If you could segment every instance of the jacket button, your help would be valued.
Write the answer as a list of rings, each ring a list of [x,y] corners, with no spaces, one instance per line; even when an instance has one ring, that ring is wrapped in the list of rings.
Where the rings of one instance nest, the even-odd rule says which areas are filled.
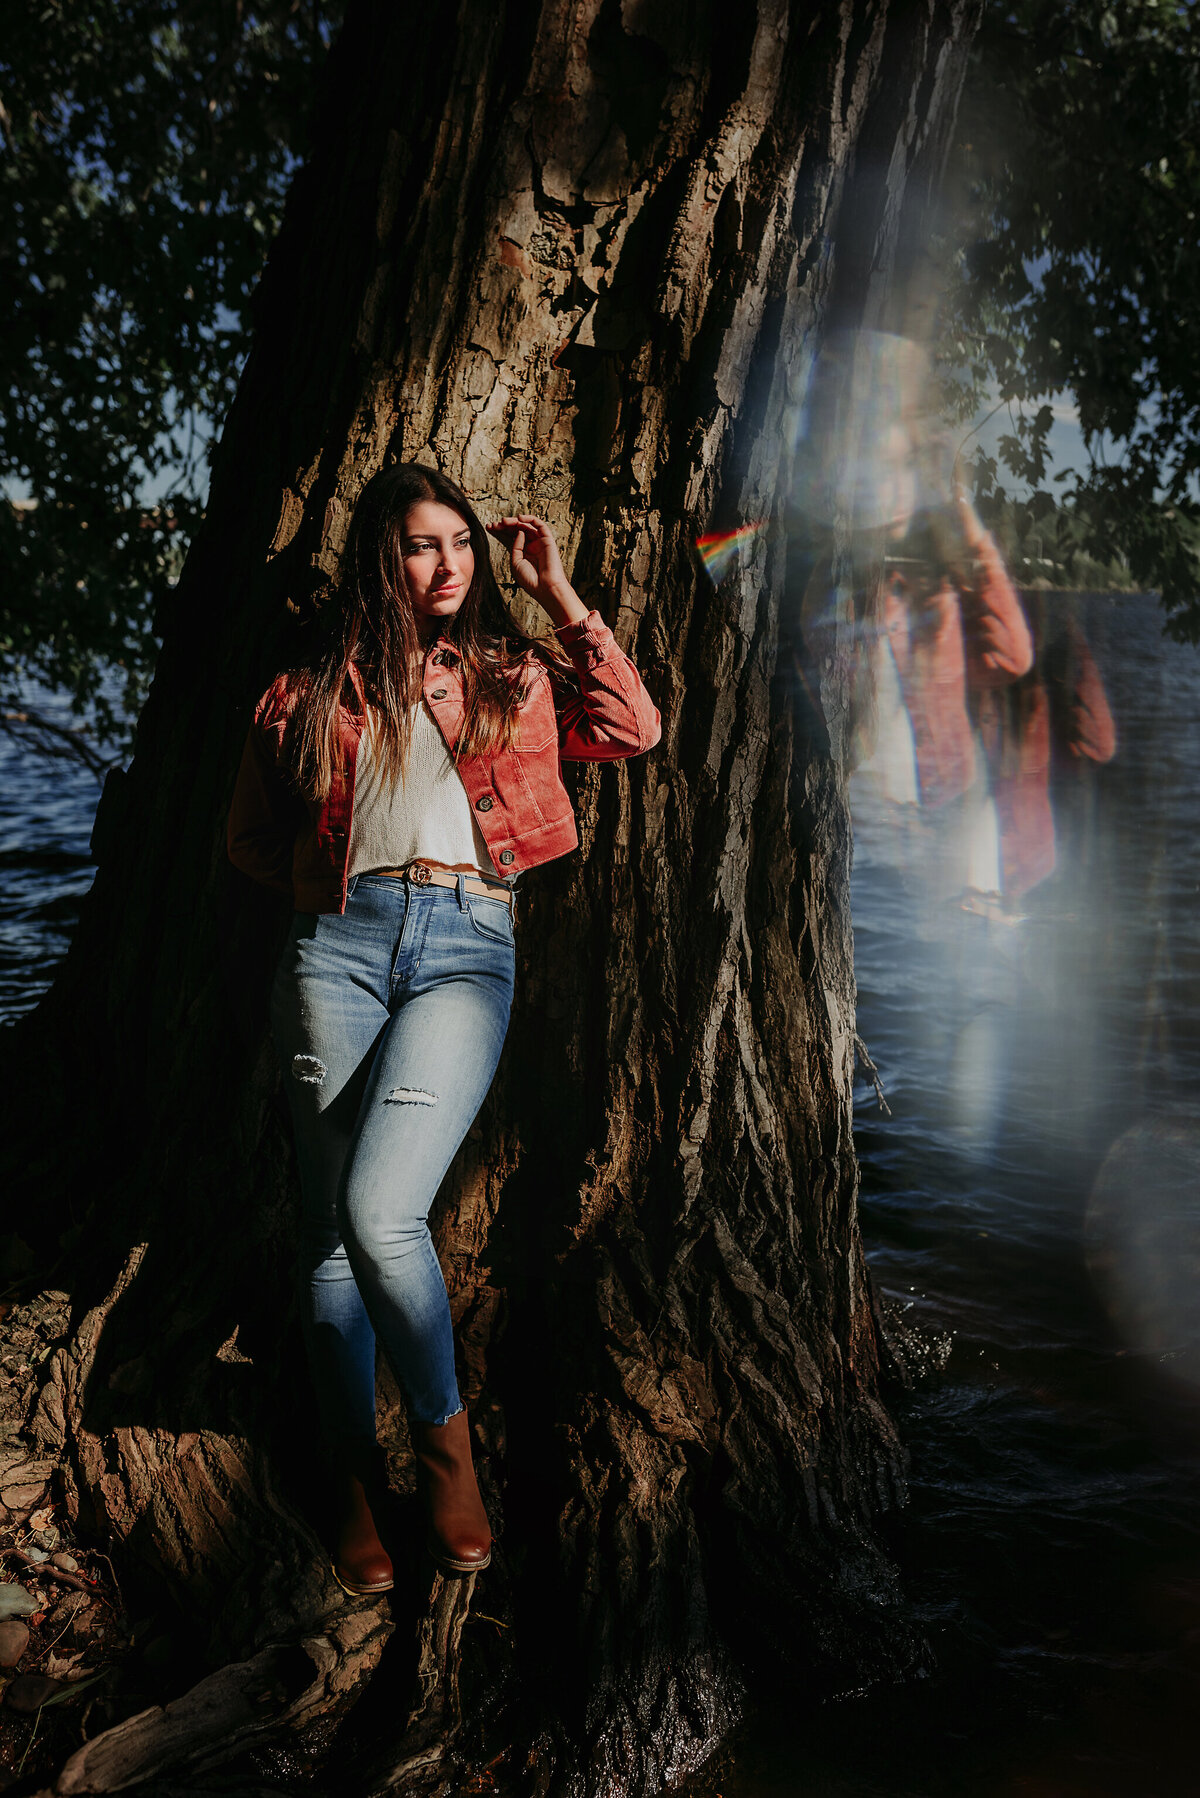
[[[500,853],[499,860],[502,865],[510,865],[514,859],[514,853],[510,850],[505,850]]]
[[[482,812],[490,811],[493,807],[493,798],[486,794],[476,801],[476,809]]]
[[[439,688],[432,691],[431,698],[436,699],[441,699],[446,697],[446,689],[442,688]]]

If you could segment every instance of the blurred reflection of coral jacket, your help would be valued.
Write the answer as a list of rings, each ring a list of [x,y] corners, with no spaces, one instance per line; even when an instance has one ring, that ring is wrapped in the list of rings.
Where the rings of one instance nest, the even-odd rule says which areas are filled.
[[[968,709],[968,694],[1009,685],[1027,673],[1033,663],[1033,643],[1020,603],[994,542],[986,533],[972,548],[982,570],[975,589],[960,594],[947,577],[930,597],[918,600],[911,584],[895,570],[888,573],[883,594],[883,628],[893,654],[913,733],[921,804],[939,807],[964,793],[973,782],[975,767],[973,731]]]
[[[982,694],[977,701],[977,715],[998,821],[1003,892],[1009,897],[1020,897],[1053,873],[1056,865],[1056,839],[1050,788],[1055,754],[1073,761],[1109,762],[1116,752],[1116,732],[1101,677],[1079,624],[1068,618],[1039,657],[1033,671],[1008,692]],[[1042,596],[1031,596],[1040,643],[1045,638],[1041,626]]]

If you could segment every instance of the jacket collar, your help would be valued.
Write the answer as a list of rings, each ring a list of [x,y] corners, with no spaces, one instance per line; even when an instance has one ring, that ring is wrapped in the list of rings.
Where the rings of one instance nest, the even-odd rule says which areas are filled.
[[[461,656],[455,647],[442,633],[430,645],[426,658],[427,663],[455,668],[461,663]],[[348,666],[348,676],[355,698],[357,710],[365,720],[367,705],[364,685],[357,664],[351,660]]]

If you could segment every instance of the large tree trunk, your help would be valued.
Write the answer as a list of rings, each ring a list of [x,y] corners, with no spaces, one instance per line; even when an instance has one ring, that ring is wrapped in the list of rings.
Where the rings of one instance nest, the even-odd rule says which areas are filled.
[[[746,1672],[769,1664],[855,1684],[896,1672],[916,1653],[872,1530],[901,1494],[901,1450],[878,1396],[878,1355],[858,1228],[850,1109],[854,1013],[845,796],[829,734],[796,679],[794,568],[782,522],[768,522],[719,589],[706,583],[690,546],[701,531],[784,517],[806,372],[829,326],[896,324],[907,302],[892,276],[934,181],[979,0],[752,0],[733,8],[655,0],[461,0],[456,13],[380,1],[353,6],[332,67],[315,156],[296,186],[256,311],[256,339],[215,470],[209,515],[180,583],[129,774],[109,779],[97,824],[98,877],[65,970],[19,1043],[22,1075],[52,1121],[24,1190],[64,1196],[54,1222],[72,1224],[73,1324],[50,1358],[34,1422],[37,1455],[60,1462],[79,1527],[115,1539],[126,1583],[203,1619],[202,1669],[303,1640],[309,1657],[280,1708],[295,1727],[366,1680],[386,1637],[386,1607],[344,1607],[302,1514],[311,1470],[293,1289],[294,1180],[263,1005],[281,916],[225,868],[222,827],[252,699],[295,651],[297,622],[336,563],[357,494],[389,458],[436,460],[489,512],[521,505],[553,521],[579,590],[608,617],[663,709],[664,739],[647,759],[578,775],[582,851],[522,883],[517,1009],[495,1090],[443,1190],[436,1219],[499,1545],[476,1640],[471,1714],[535,1759],[544,1788],[652,1792],[703,1761],[737,1713]],[[426,1586],[394,1607],[406,1643],[423,1616],[425,1701],[411,1726],[364,1749],[364,1786],[419,1781],[453,1731],[455,1651],[470,1591]]]

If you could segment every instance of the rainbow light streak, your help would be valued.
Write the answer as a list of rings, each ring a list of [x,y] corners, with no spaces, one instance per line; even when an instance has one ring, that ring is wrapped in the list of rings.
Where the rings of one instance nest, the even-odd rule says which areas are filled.
[[[695,541],[706,572],[714,585],[719,584],[737,563],[742,546],[750,543],[765,527],[767,520],[759,520],[739,527],[729,532],[705,534]]]

